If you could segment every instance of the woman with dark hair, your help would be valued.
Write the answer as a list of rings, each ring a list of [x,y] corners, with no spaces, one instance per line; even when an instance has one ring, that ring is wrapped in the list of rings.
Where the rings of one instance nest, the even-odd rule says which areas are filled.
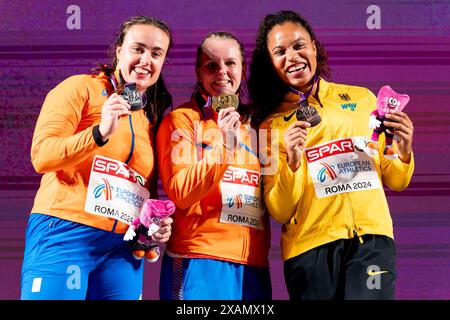
[[[37,122],[32,142],[31,157],[32,163],[37,172],[44,174],[30,216],[26,233],[26,243],[22,272],[21,299],[139,299],[142,294],[144,262],[133,257],[128,244],[123,240],[124,234],[135,217],[139,216],[140,209],[149,196],[149,181],[154,169],[154,128],[161,118],[164,110],[171,105],[171,97],[165,87],[160,72],[171,44],[171,34],[167,24],[154,18],[140,16],[130,18],[123,23],[114,49],[114,59],[112,67],[102,66],[96,75],[74,75],[60,83],[47,95]],[[153,236],[153,240],[166,243],[171,233],[172,218],[166,218]]]
[[[268,265],[268,252],[270,244],[270,226],[262,205],[260,166],[257,154],[255,131],[251,127],[247,108],[239,102],[239,94],[246,67],[243,46],[233,34],[226,32],[212,32],[205,37],[197,51],[196,72],[198,83],[190,101],[177,108],[164,118],[157,135],[158,164],[162,183],[167,195],[176,205],[172,234],[162,261],[160,287],[160,299],[219,299],[250,300],[271,298],[271,283]]]
[[[374,158],[370,157],[367,147],[368,137],[371,133],[368,125],[370,113],[376,106],[376,97],[366,88],[333,83],[324,79],[329,73],[326,53],[306,20],[292,11],[281,11],[265,17],[260,27],[250,69],[249,90],[255,113],[261,123],[260,130],[267,130],[269,138],[266,149],[261,150],[268,157],[262,162],[274,170],[263,172],[264,198],[269,212],[274,219],[283,224],[281,241],[285,280],[291,299],[390,299],[394,297],[396,271],[392,221],[382,183],[399,192],[408,186],[414,170],[414,161],[412,151],[413,123],[405,113],[397,111],[386,116],[385,124],[391,128],[399,138],[397,142],[399,158],[392,161],[383,156],[383,144]],[[353,109],[344,109],[343,104],[350,102],[357,106]]]

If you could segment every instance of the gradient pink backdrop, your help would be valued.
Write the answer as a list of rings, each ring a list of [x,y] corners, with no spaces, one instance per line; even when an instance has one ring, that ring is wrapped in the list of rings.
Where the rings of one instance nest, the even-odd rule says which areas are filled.
[[[293,9],[307,18],[328,50],[333,74],[332,81],[368,87],[376,94],[381,86],[388,84],[399,92],[411,95],[411,101],[405,110],[415,123],[414,149],[416,160],[416,170],[410,187],[402,193],[387,192],[395,228],[395,235],[398,248],[398,270],[397,299],[450,299],[450,168],[450,5],[448,1],[298,1],[198,1],[111,1],[107,2],[77,1],[0,1],[0,8],[0,182],[0,299],[18,299],[20,290],[20,274],[24,245],[24,230],[40,178],[34,171],[30,163],[30,148],[34,125],[42,103],[48,91],[71,74],[88,73],[97,62],[110,62],[107,51],[121,22],[132,15],[152,15],[167,21],[173,29],[174,45],[164,70],[164,76],[177,105],[189,98],[195,81],[194,66],[196,47],[208,31],[231,30],[241,39],[250,58],[258,26],[265,15],[283,9]],[[286,299],[287,295],[283,279],[279,245],[280,225],[272,221],[272,247],[270,253],[274,299]],[[158,299],[159,266],[146,264],[144,299]],[[77,4],[81,10],[81,30],[68,30],[66,26],[67,6]],[[369,16],[365,10],[373,3],[381,8],[381,30],[369,30],[365,24]]]

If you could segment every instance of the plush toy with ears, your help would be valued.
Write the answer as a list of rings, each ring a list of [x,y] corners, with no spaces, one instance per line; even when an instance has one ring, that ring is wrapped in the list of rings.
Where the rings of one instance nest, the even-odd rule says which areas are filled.
[[[175,206],[171,200],[165,200],[147,199],[142,208],[139,216],[134,219],[124,236],[124,241],[129,241],[135,239],[136,241],[132,242],[132,253],[135,259],[141,260],[144,256],[148,262],[155,262],[159,259],[160,253],[159,247],[156,241],[152,239],[152,235],[159,230],[161,221],[172,214],[175,210]]]
[[[385,115],[395,111],[402,111],[410,99],[409,95],[396,93],[390,86],[386,85],[381,88],[377,97],[377,109],[373,110],[370,116],[369,123],[369,128],[374,130],[371,139],[371,140],[367,145],[369,153],[373,155],[378,153],[378,143],[379,135],[384,132],[386,141],[383,153],[385,157],[392,160],[397,158],[398,156],[393,147],[393,140],[394,134],[389,128],[384,125]]]

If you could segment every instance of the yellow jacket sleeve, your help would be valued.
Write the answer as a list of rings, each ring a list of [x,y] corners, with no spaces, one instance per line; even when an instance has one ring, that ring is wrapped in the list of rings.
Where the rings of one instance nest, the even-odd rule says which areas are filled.
[[[414,158],[412,153],[410,164],[407,164],[398,159],[389,162],[382,165],[382,179],[386,186],[395,191],[401,191],[407,188],[412,178],[414,170]]]
[[[271,215],[276,221],[284,224],[290,221],[294,216],[303,191],[303,171],[305,159],[302,159],[302,164],[294,174],[287,163],[287,156],[282,138],[285,134],[278,129],[269,129],[262,124],[261,129],[268,129],[266,146],[262,148],[262,157],[269,159],[269,161],[264,160],[265,164],[263,174],[264,199],[266,207]],[[284,199],[281,201],[278,199]]]

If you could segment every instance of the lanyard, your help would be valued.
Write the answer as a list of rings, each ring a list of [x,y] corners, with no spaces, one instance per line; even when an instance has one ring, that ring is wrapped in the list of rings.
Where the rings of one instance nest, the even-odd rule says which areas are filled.
[[[116,91],[118,87],[118,83],[116,78],[114,72],[111,72],[110,81],[114,89],[114,91]],[[119,73],[119,75],[122,81],[122,78]]]
[[[206,97],[206,96],[202,94],[201,90],[198,86],[193,93],[192,96],[195,100],[202,114],[206,121],[207,120],[212,119],[214,116],[214,111],[211,106],[212,104],[212,99],[210,96]]]
[[[130,114],[129,117],[129,122],[131,133],[131,145],[129,154],[125,162],[127,164],[129,163],[131,159],[134,152],[135,140],[135,136],[133,127],[132,118]],[[118,83],[114,73],[112,72],[110,77],[110,81],[114,89],[114,91],[117,91],[118,85]],[[120,74],[119,74],[121,81],[123,80]]]
[[[304,107],[308,105],[308,101],[307,100],[311,93],[313,89],[315,84],[319,81],[319,78],[317,74],[313,77],[311,88],[305,93],[304,94],[300,91],[290,86],[289,85],[289,90],[293,93],[299,95],[299,99],[297,103],[298,106],[302,105]]]
[[[312,81],[311,87],[305,94],[289,86],[290,91],[299,95],[300,97],[298,103],[297,101],[297,106],[296,117],[298,121],[305,121],[310,123],[312,128],[321,122],[321,118],[316,109],[308,104],[308,100],[307,100],[311,93],[313,89],[315,84],[317,83],[319,79],[318,75],[315,75]]]

